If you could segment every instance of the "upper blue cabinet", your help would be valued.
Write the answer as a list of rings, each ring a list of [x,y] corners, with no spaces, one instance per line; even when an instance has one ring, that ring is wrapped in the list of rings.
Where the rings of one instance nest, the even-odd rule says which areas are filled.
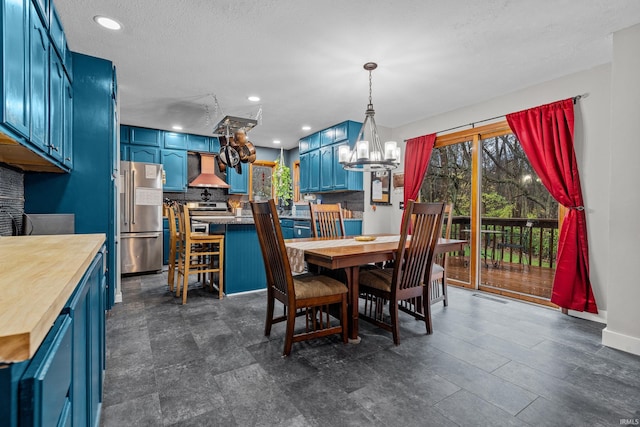
[[[344,170],[339,162],[339,147],[345,145],[353,148],[362,124],[357,122],[346,121],[303,138],[299,141],[300,161],[300,193],[340,191],[346,190],[363,191],[362,173]]]
[[[186,149],[187,145],[187,135],[185,134],[173,132],[164,132],[164,148],[171,149]]]
[[[62,25],[54,6],[50,0],[2,0],[0,8],[0,31],[2,35],[0,66],[2,81],[0,88],[0,133],[17,143],[16,147],[23,152],[20,156],[6,156],[0,150],[0,161],[25,170],[42,171],[70,171],[72,164],[72,144],[66,144],[65,138],[71,133],[64,130],[72,128],[73,117],[70,113],[72,101],[68,101],[71,90],[70,79],[72,75],[70,55],[67,51],[67,44]]]
[[[138,145],[146,145],[151,146],[160,147],[161,132],[160,130],[143,128],[134,127],[130,127],[130,143]]]
[[[209,152],[210,148],[210,143],[209,138],[204,136],[198,135],[193,135],[189,134],[187,137],[187,149],[190,151],[205,152]]]
[[[2,1],[1,27],[2,35],[2,97],[3,107],[1,112],[2,116],[2,123],[20,136],[29,138],[30,68],[29,66],[30,4],[29,0]]]

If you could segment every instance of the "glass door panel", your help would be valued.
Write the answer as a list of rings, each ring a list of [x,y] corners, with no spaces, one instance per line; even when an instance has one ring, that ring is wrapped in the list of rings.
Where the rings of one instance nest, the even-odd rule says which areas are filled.
[[[428,170],[420,191],[420,201],[427,202],[442,202],[453,203],[453,217],[450,238],[470,240],[471,226],[472,176],[472,140],[434,148],[432,153]],[[453,252],[448,255],[447,264],[447,276],[450,283],[457,284],[468,287],[472,287],[471,266],[471,252],[468,245],[464,252]]]
[[[551,295],[551,288],[555,266],[555,257],[557,242],[557,204],[541,183],[531,166],[515,135],[509,133],[482,139],[480,145],[482,150],[481,163],[481,209],[479,286],[500,293],[511,293],[548,299]]]

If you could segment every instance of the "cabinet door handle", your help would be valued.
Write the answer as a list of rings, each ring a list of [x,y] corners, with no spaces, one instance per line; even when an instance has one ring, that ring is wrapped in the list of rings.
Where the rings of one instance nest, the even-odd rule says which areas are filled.
[[[66,161],[71,161],[71,158],[70,157],[66,157],[65,160]]]
[[[51,145],[51,147],[54,151],[58,152],[59,150],[59,148],[57,146]]]

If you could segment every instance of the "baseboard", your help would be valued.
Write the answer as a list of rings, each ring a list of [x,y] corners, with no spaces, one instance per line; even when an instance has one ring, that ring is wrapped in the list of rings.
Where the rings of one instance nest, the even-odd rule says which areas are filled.
[[[116,294],[114,299],[114,303],[121,303],[122,301],[122,293],[120,292]]]
[[[607,324],[607,310],[599,310],[598,314],[596,314],[571,310],[568,310],[568,315],[586,320],[588,320],[604,324]]]
[[[602,332],[602,344],[606,346],[637,355],[640,355],[640,338],[627,335],[612,331],[607,327]]]

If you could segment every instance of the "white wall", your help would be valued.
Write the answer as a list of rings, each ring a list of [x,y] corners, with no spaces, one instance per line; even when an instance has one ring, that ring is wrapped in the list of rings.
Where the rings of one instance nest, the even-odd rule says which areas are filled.
[[[640,24],[614,34],[614,50],[612,68],[612,95],[611,122],[610,157],[611,171],[608,192],[610,199],[610,223],[602,225],[609,235],[607,288],[609,305],[608,314],[608,324],[603,333],[603,344],[640,355],[640,322],[637,315],[640,302],[640,286],[636,269],[640,250],[640,222],[637,217],[640,210],[640,192],[638,188],[636,176],[640,151],[638,140],[640,133],[640,58],[638,46],[640,46]]]

